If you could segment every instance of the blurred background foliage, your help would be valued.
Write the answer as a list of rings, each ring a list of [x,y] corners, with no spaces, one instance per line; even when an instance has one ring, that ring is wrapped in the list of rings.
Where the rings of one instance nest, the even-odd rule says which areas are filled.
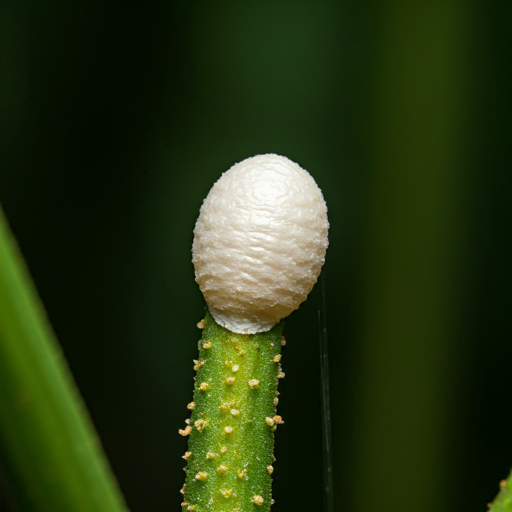
[[[330,349],[336,510],[395,512],[483,511],[512,465],[511,360],[511,93],[512,4],[487,2],[336,3],[274,2],[211,2],[126,5],[5,3],[0,4],[0,198],[132,512],[178,509],[186,440],[176,433],[183,426],[192,392],[193,364],[204,304],[194,280],[190,251],[194,225],[203,198],[219,175],[240,159],[267,151],[284,154],[311,172],[324,192],[331,222],[330,243],[324,274]],[[274,511],[320,510],[322,499],[322,457],[317,309],[321,298],[317,288],[307,302],[287,320],[280,411],[287,424],[277,432]],[[0,510],[16,510],[16,500],[5,477],[0,478]]]

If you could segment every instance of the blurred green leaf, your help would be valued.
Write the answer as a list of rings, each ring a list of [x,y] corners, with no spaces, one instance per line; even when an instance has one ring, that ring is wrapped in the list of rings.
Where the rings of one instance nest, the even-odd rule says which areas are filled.
[[[12,482],[22,509],[39,511],[110,512],[127,510],[114,477],[110,470],[93,427],[47,318],[13,236],[0,208],[0,453],[6,465],[6,470]]]

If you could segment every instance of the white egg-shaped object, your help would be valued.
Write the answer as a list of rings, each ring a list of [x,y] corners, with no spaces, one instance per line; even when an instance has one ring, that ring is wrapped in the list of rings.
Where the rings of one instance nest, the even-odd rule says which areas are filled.
[[[309,173],[285,157],[273,154],[253,156],[236,164],[226,171],[214,185],[204,201],[195,227],[192,253],[196,279],[205,298],[210,311],[217,323],[236,333],[251,334],[267,331],[297,308],[304,301],[316,282],[324,262],[328,241],[328,229],[327,208],[321,191]]]

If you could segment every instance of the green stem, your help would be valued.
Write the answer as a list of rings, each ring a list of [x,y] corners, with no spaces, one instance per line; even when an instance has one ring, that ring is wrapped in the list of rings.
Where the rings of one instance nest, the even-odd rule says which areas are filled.
[[[512,512],[512,471],[506,480],[502,480],[500,483],[500,490],[498,494],[492,504],[489,504],[489,512]]]
[[[58,512],[119,512],[127,510],[122,497],[82,401],[17,246],[0,207],[0,454],[23,510]]]
[[[271,492],[271,475],[273,468],[274,431],[282,421],[276,414],[278,378],[283,377],[280,364],[283,322],[277,325],[270,331],[253,335],[236,334],[218,325],[208,312],[205,318],[202,338],[199,343],[199,360],[194,364],[197,371],[195,381],[194,400],[188,407],[193,410],[189,425],[179,433],[189,435],[189,451],[183,456],[187,459],[186,478],[182,510],[200,512],[210,510],[269,511],[272,503]]]

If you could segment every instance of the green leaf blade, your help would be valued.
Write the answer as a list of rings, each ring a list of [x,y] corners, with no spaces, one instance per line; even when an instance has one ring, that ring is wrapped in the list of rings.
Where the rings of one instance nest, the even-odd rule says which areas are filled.
[[[40,511],[109,512],[127,511],[126,506],[102,449],[94,429],[28,272],[2,211],[0,209],[0,453],[23,509]]]

